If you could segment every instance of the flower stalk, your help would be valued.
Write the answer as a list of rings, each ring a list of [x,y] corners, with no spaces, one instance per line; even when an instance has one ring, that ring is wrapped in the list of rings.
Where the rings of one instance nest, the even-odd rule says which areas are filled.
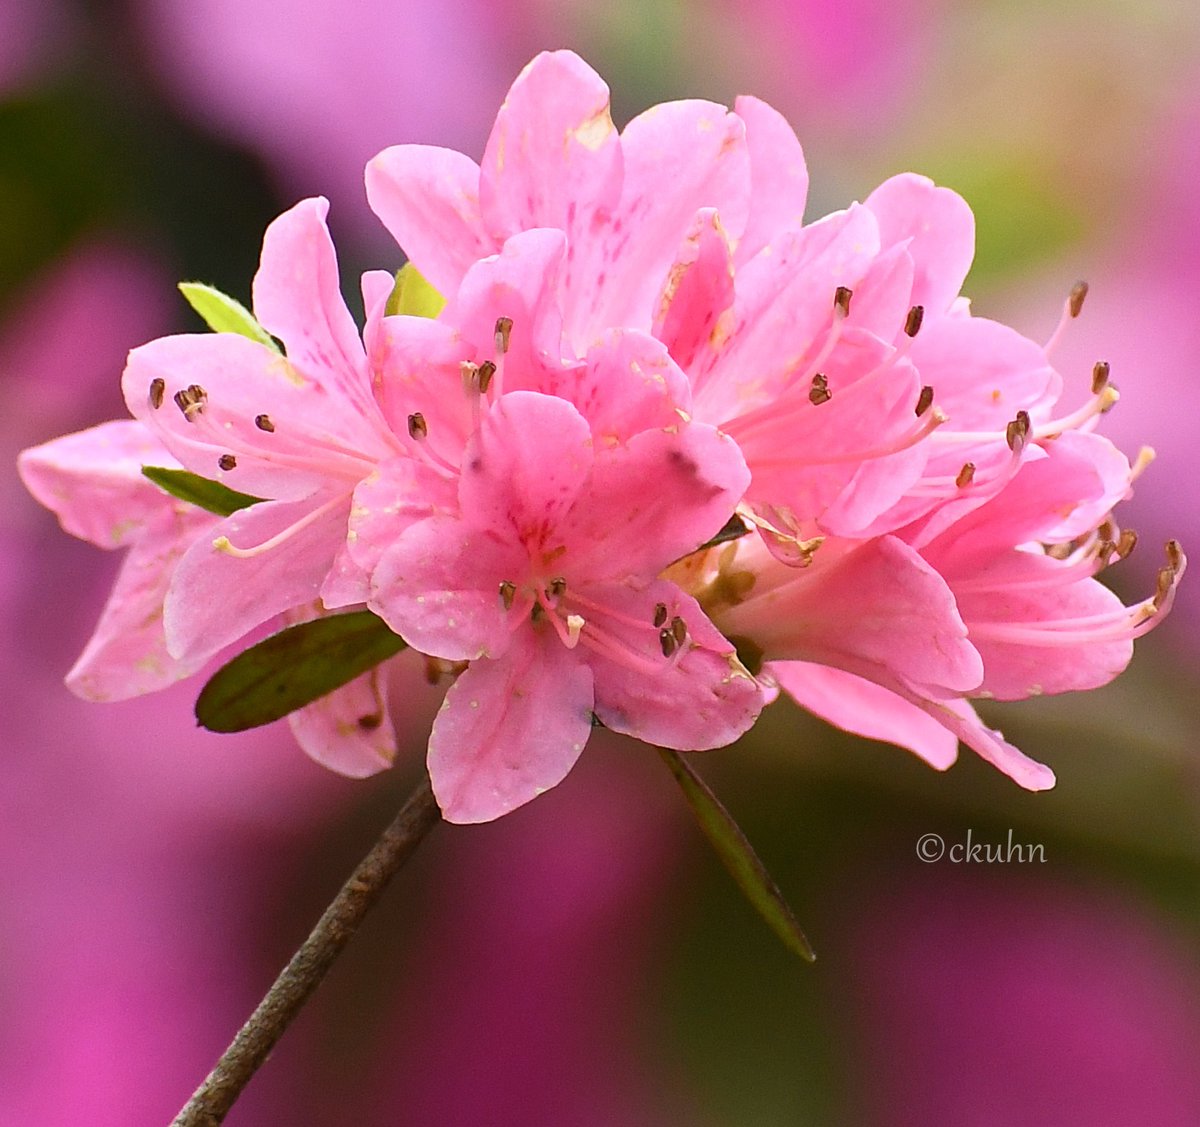
[[[426,774],[403,807],[347,881],[215,1066],[176,1117],[170,1127],[214,1127],[222,1122],[257,1070],[316,989],[390,881],[441,817],[429,781]]]

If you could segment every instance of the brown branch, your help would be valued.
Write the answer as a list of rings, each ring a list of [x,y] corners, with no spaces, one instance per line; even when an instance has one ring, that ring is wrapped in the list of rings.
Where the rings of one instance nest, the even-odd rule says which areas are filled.
[[[222,1121],[286,1029],[316,989],[389,882],[441,817],[427,775],[348,880],[211,1072],[173,1121],[170,1127],[217,1127]]]

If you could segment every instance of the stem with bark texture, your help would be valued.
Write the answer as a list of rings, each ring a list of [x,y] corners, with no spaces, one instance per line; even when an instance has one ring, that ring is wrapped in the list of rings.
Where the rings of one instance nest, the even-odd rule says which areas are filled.
[[[404,806],[340,890],[302,946],[297,951],[214,1068],[173,1121],[170,1127],[215,1127],[220,1124],[288,1026],[317,988],[376,900],[431,828],[441,819],[427,774]]]

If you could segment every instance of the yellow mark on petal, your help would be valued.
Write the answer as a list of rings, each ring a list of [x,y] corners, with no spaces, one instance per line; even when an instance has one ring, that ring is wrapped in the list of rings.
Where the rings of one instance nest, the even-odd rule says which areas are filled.
[[[289,361],[284,356],[277,356],[272,358],[268,368],[268,374],[272,376],[280,376],[296,386],[305,386],[306,381]]]
[[[991,398],[993,402],[999,402],[1002,397],[1002,393],[1000,389],[994,389],[991,393]]]
[[[572,137],[580,144],[592,151],[598,150],[615,130],[608,107],[606,104],[602,109],[567,134],[568,142]]]

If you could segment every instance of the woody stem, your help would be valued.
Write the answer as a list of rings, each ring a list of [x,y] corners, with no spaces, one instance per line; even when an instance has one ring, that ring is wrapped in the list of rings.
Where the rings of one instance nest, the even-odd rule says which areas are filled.
[[[332,966],[386,886],[441,816],[426,775],[397,815],[339,891],[318,922],[202,1084],[172,1122],[171,1127],[212,1127],[221,1124],[247,1084]]]

